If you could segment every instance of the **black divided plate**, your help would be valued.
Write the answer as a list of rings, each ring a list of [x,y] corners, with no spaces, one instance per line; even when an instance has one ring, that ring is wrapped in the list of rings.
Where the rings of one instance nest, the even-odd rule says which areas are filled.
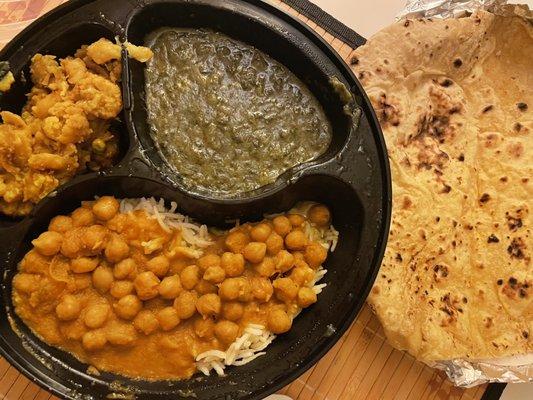
[[[137,399],[175,399],[193,396],[198,399],[260,399],[290,382],[319,360],[345,332],[361,308],[372,285],[383,255],[389,226],[391,207],[390,174],[383,137],[371,106],[360,85],[350,70],[329,45],[302,23],[273,6],[259,0],[180,0],[176,1],[106,0],[75,0],[63,5],[39,19],[15,38],[0,54],[0,59],[9,61],[16,80],[12,90],[0,98],[0,109],[20,112],[31,84],[28,80],[30,59],[37,52],[61,56],[72,55],[78,47],[103,37],[141,44],[150,32],[164,26],[212,28],[253,45],[287,66],[307,85],[322,104],[333,126],[334,138],[328,151],[318,159],[288,171],[273,184],[232,200],[214,199],[187,191],[160,158],[149,135],[145,111],[143,65],[123,57],[123,89],[124,111],[114,127],[121,137],[121,160],[106,172],[80,175],[43,200],[27,218],[20,220],[0,219],[1,308],[6,312],[0,313],[0,353],[28,377],[62,398],[129,398],[132,393]],[[12,311],[11,282],[18,262],[30,246],[30,241],[45,229],[52,216],[68,213],[79,206],[80,202],[105,194],[126,197],[155,196],[178,202],[180,212],[190,215],[204,223],[222,225],[229,219],[257,220],[263,214],[286,210],[302,199],[325,203],[332,211],[334,226],[341,232],[338,246],[326,262],[327,274],[324,280],[328,285],[321,294],[318,303],[300,313],[291,331],[278,337],[268,349],[267,354],[242,367],[227,367],[225,377],[195,375],[191,380],[150,382],[129,379],[105,372],[98,376],[87,375],[87,367],[69,355],[47,345],[36,338]],[[363,114],[357,123],[343,111],[342,101],[329,82],[334,75],[350,89]]]

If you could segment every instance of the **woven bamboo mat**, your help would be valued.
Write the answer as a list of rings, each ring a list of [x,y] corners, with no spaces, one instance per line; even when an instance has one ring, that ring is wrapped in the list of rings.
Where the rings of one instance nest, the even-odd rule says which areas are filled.
[[[450,399],[477,400],[481,398],[487,385],[466,390],[453,387],[441,372],[434,370],[415,360],[407,354],[394,349],[386,342],[381,325],[366,305],[351,327],[323,359],[308,371],[280,392],[298,400],[355,400],[359,399],[414,400],[439,400]],[[0,49],[31,21],[64,2],[66,0],[25,0],[23,1],[0,1]],[[4,360],[0,357],[0,399],[15,400],[47,400],[58,399],[28,380]],[[349,60],[353,51],[351,47],[287,5],[280,0],[269,0],[274,4],[306,23],[328,42],[345,60]]]

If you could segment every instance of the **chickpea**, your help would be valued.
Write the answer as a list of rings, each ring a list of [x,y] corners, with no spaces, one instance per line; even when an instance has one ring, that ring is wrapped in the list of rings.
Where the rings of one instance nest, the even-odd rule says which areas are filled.
[[[209,268],[212,267],[220,267],[221,263],[221,257],[215,254],[208,254],[198,259],[197,264],[201,271],[204,272]]]
[[[272,231],[272,229],[269,224],[265,223],[260,223],[252,228],[250,232],[251,239],[257,242],[265,242],[268,238]]]
[[[95,304],[88,307],[85,312],[84,318],[84,322],[87,327],[93,329],[99,328],[104,325],[104,324],[108,318],[110,311],[110,307],[106,304],[101,303],[99,304]]]
[[[273,259],[269,257],[265,257],[259,264],[254,265],[254,269],[260,276],[267,277],[267,278],[273,275],[275,271],[275,264]]]
[[[215,326],[214,331],[217,338],[222,342],[226,344],[233,343],[237,339],[239,332],[239,326],[233,322],[229,321],[219,321]]]
[[[106,222],[106,226],[108,229],[117,233],[123,233],[127,225],[128,219],[127,215],[125,214],[117,213],[113,218]]]
[[[130,251],[127,243],[119,235],[115,234],[111,236],[111,237],[105,248],[105,255],[108,261],[115,263],[117,263],[122,260],[128,256]]]
[[[244,313],[244,308],[242,304],[238,302],[224,302],[222,306],[222,314],[225,319],[232,321],[236,321],[242,318],[242,317]]]
[[[318,204],[313,206],[312,206],[308,212],[308,217],[310,221],[318,226],[326,226],[329,224],[331,217],[329,209],[323,205]]]
[[[156,315],[160,326],[164,331],[168,331],[176,327],[180,323],[180,319],[177,310],[173,307],[169,306],[162,309],[158,311]]]
[[[195,293],[188,291],[182,291],[174,301],[173,307],[177,310],[180,319],[187,319],[193,316],[196,312],[196,303],[198,299],[197,295]]]
[[[243,251],[243,255],[246,260],[252,263],[257,263],[261,262],[264,258],[266,253],[266,244],[259,242],[251,242],[246,245]]]
[[[219,287],[219,296],[224,300],[238,300],[244,301],[251,297],[251,290],[249,282],[246,278],[238,277],[240,278],[229,278],[222,282],[222,283]]]
[[[273,221],[274,231],[281,236],[284,237],[291,231],[291,224],[289,220],[286,216],[278,216],[273,219]]]
[[[107,292],[110,288],[114,280],[112,271],[108,266],[100,265],[94,270],[92,274],[92,278],[93,286],[101,293]]]
[[[41,273],[49,269],[49,258],[42,255],[34,249],[32,249],[25,255],[23,259],[19,265],[19,271],[30,273]]]
[[[94,330],[85,333],[82,338],[82,344],[85,350],[92,351],[96,351],[102,349],[107,343],[107,338],[105,332],[102,330]]]
[[[304,256],[305,261],[307,262],[309,266],[315,269],[319,267],[327,258],[327,250],[321,244],[314,242],[308,245],[305,249]]]
[[[25,273],[17,273],[13,279],[13,285],[15,289],[23,293],[30,294],[39,288],[39,284],[41,280],[40,275],[31,274]]]
[[[297,285],[302,286],[307,284],[313,280],[315,274],[313,270],[304,262],[294,268],[293,268],[291,272],[290,277]]]
[[[197,318],[194,322],[194,331],[198,337],[204,340],[210,340],[214,338],[214,332],[215,324],[213,320],[209,319]]]
[[[243,232],[237,230],[229,233],[225,240],[225,244],[228,250],[234,253],[240,253],[249,242],[249,237]]]
[[[108,326],[106,330],[106,337],[109,342],[114,345],[123,346],[132,346],[137,339],[137,334],[135,328],[131,324],[116,322],[114,322]]]
[[[133,293],[134,287],[133,283],[131,281],[123,280],[119,280],[113,282],[110,288],[110,294],[115,298],[119,299],[124,297]]]
[[[41,254],[45,256],[52,256],[56,254],[60,251],[63,239],[63,235],[60,233],[52,231],[47,231],[42,233],[39,237],[33,240],[32,243],[36,250]]]
[[[307,238],[303,231],[298,230],[294,230],[288,234],[285,238],[285,246],[290,250],[303,250],[307,244]]]
[[[212,293],[217,293],[218,291],[218,287],[214,284],[204,279],[201,279],[198,284],[194,287],[194,289],[198,294],[202,295]]]
[[[77,274],[73,275],[73,283],[71,287],[69,284],[69,291],[70,289],[73,293],[75,292],[82,291],[92,286],[92,275],[89,273],[86,273],[82,274]]]
[[[164,255],[153,257],[153,258],[148,261],[146,265],[148,270],[152,271],[155,275],[161,278],[166,275],[169,269],[170,263],[168,259]]]
[[[245,263],[244,258],[242,254],[236,254],[229,252],[224,252],[221,258],[221,267],[225,270],[225,274],[230,277],[236,277],[241,275],[244,271],[245,267]]]
[[[283,273],[284,272],[288,271],[293,267],[295,262],[294,260],[294,256],[289,252],[285,250],[281,250],[275,257],[275,264],[276,270],[277,270]]]
[[[189,265],[182,270],[180,274],[181,283],[184,288],[190,290],[194,288],[200,279],[200,274],[199,276],[200,271],[198,266],[194,265]]]
[[[93,225],[85,228],[82,239],[84,247],[90,250],[94,253],[98,253],[103,250],[106,245],[107,238],[108,232],[107,228],[101,225]]]
[[[207,294],[200,297],[196,303],[196,308],[199,313],[205,318],[211,316],[215,316],[219,314],[221,309],[221,301],[220,297],[216,294]]]
[[[289,331],[292,325],[292,321],[286,312],[280,309],[274,309],[269,312],[267,320],[267,325],[269,330],[275,334],[281,334]]]
[[[119,317],[124,318],[122,319],[130,320],[134,318],[142,308],[142,303],[138,297],[132,294],[122,297],[114,306],[115,311]]]
[[[158,289],[159,295],[165,299],[172,299],[176,298],[183,289],[181,283],[180,279],[178,275],[173,275],[164,278],[161,282]]]
[[[288,217],[290,224],[291,222],[292,227],[300,227],[305,221],[305,217],[299,214],[289,214]]]
[[[60,233],[64,233],[69,230],[73,228],[73,222],[71,218],[67,216],[63,216],[61,215],[53,218],[50,222],[48,228],[49,231],[59,232]]]
[[[273,286],[275,290],[276,297],[281,301],[290,301],[296,298],[299,289],[295,282],[288,278],[278,278],[273,282]]]
[[[73,295],[65,295],[61,300],[61,302],[57,304],[55,311],[58,318],[63,321],[68,321],[76,319],[79,316],[81,309],[79,300]]]
[[[271,283],[269,279],[263,278],[255,278],[252,284],[252,291],[254,298],[261,302],[268,302],[271,298],[273,294],[273,288]]]
[[[70,264],[70,268],[72,272],[77,273],[86,273],[94,271],[98,265],[99,259],[95,257],[94,258],[88,257],[80,257],[72,260]]]
[[[274,233],[271,233],[266,242],[267,249],[267,253],[270,255],[275,255],[280,251],[283,249],[284,242],[283,238],[279,235],[277,233],[273,232]]]
[[[152,311],[148,310],[141,310],[134,319],[133,324],[136,329],[146,335],[148,335],[156,331],[159,327],[159,323],[157,318]]]
[[[141,300],[148,300],[157,296],[158,294],[159,285],[160,281],[154,273],[150,271],[146,271],[141,273],[136,277],[134,281],[134,285],[136,292],[138,296]]]
[[[297,263],[301,261],[301,262],[305,262],[304,259],[304,253],[301,251],[293,251],[292,253],[294,257],[295,262],[295,266],[297,266]]]
[[[137,269],[137,264],[133,258],[126,258],[115,264],[113,271],[114,277],[117,279],[124,279],[131,276]]]
[[[60,250],[61,254],[68,258],[74,258],[78,257],[82,247],[82,243],[77,228],[66,232],[62,242],[61,248]]]
[[[103,196],[96,201],[93,205],[92,210],[94,214],[97,218],[101,220],[108,221],[116,215],[119,210],[119,203],[114,197],[110,196]]]
[[[213,266],[206,269],[203,278],[205,280],[212,283],[218,283],[222,282],[225,278],[225,271],[222,267]]]
[[[79,227],[88,226],[94,224],[95,219],[94,215],[90,209],[81,207],[72,212],[71,217],[72,223],[74,227]]]
[[[312,288],[307,287],[303,287],[299,289],[297,297],[297,303],[299,307],[304,308],[308,307],[309,306],[317,301],[317,297],[316,293],[312,290]]]

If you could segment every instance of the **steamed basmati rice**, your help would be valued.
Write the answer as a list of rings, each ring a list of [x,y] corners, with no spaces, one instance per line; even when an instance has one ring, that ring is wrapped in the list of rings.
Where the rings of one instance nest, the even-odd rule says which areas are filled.
[[[171,201],[170,208],[166,208],[164,199],[157,201],[153,198],[123,199],[120,203],[120,212],[127,213],[142,209],[153,218],[157,220],[162,229],[169,233],[175,230],[181,230],[182,244],[196,259],[203,255],[203,250],[213,243],[206,225],[198,225],[190,218],[176,212],[177,204]],[[243,334],[232,343],[226,351],[210,350],[196,356],[196,365],[199,371],[208,376],[213,369],[218,375],[223,376],[225,367],[231,365],[240,366],[252,361],[256,358],[266,354],[265,349],[275,339],[276,335],[269,331],[264,326],[257,324],[249,324],[244,330]],[[318,242],[330,251],[335,251],[339,234],[332,226],[327,230],[319,230],[307,220],[304,224],[304,232],[309,239]],[[328,272],[322,266],[317,269],[314,279],[308,284],[318,296],[328,284],[319,282]],[[311,206],[316,203],[306,202],[300,204],[289,212],[305,215]],[[265,218],[272,218],[279,214],[265,216]],[[297,316],[301,310],[297,310],[293,318]]]

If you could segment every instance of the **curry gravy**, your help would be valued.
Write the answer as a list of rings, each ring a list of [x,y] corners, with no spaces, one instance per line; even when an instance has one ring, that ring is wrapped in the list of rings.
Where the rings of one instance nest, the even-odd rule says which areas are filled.
[[[306,237],[305,226],[312,226],[319,230],[329,228],[330,215],[326,206],[314,205],[306,215],[286,214],[254,224],[244,224],[222,234],[210,234],[211,243],[198,254],[198,249],[185,244],[181,229],[164,229],[157,220],[142,210],[125,213],[119,212],[119,203],[115,198],[105,196],[93,202],[87,202],[69,215],[54,217],[47,230],[32,242],[34,247],[25,255],[13,280],[13,299],[16,314],[45,342],[69,352],[82,361],[102,370],[135,378],[152,379],[185,379],[196,373],[195,356],[207,350],[226,350],[250,323],[259,324],[278,334],[288,331],[298,310],[316,302],[317,296],[309,285],[327,255],[327,249]]]
[[[148,44],[155,54],[145,70],[146,101],[152,136],[163,158],[180,176],[187,187],[224,196],[232,196],[272,183],[285,171],[297,165],[316,158],[325,152],[331,141],[331,127],[321,106],[304,84],[284,66],[255,48],[217,32],[200,29],[184,29],[166,28],[153,34]]]

